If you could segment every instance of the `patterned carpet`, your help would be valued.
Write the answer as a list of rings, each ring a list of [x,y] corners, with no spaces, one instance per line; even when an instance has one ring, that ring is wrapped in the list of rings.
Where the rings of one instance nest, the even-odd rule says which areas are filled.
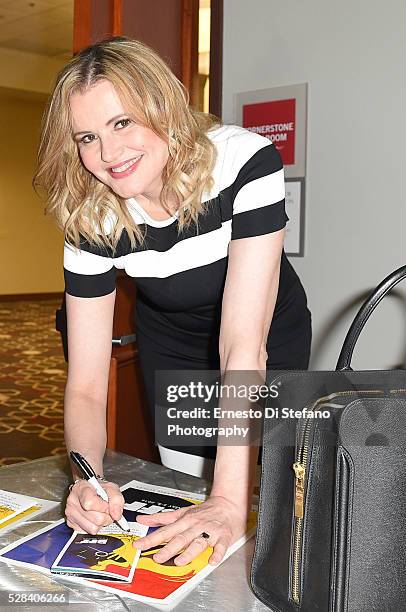
[[[55,332],[55,311],[61,303],[54,300],[5,302],[0,298],[0,466],[66,452],[63,437],[63,394],[66,377],[66,366],[63,356],[59,332]]]

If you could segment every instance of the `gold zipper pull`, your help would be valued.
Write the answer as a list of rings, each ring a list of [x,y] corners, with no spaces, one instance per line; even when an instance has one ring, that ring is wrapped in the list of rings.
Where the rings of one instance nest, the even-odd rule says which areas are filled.
[[[295,473],[295,495],[294,510],[296,518],[303,518],[304,512],[304,487],[305,469],[300,462],[295,462],[293,465],[293,469]]]

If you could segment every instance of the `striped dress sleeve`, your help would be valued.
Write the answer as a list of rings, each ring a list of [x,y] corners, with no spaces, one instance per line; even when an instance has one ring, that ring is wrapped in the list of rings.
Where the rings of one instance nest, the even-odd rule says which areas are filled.
[[[269,143],[257,150],[244,164],[239,171],[233,185],[233,204],[232,239],[237,239],[261,235],[278,231],[284,227],[288,219],[285,210],[285,190],[283,164],[279,153],[273,144]]]
[[[116,269],[114,266],[113,259],[106,249],[97,246],[91,245],[82,239],[79,250],[65,242],[64,251],[64,266],[65,290],[67,294],[77,297],[89,298],[100,297],[112,293],[115,289]]]

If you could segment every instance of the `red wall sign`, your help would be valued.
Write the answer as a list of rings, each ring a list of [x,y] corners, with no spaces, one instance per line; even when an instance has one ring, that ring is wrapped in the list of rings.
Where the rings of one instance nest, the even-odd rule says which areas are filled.
[[[243,127],[260,134],[270,139],[274,144],[281,155],[284,165],[295,164],[295,124],[296,98],[290,99],[249,104],[243,105],[242,110]]]

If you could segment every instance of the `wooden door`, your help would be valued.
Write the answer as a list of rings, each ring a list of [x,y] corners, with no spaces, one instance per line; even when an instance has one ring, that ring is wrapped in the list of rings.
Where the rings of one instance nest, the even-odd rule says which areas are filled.
[[[154,435],[147,403],[143,380],[139,362],[136,340],[135,310],[136,290],[134,281],[124,273],[120,271],[117,276],[116,289],[116,298],[113,327],[113,346],[110,366],[107,411],[107,448],[118,451],[147,460],[159,462],[159,454],[154,443]]]
[[[199,0],[74,0],[74,24],[73,53],[110,36],[123,35],[141,40],[153,48],[167,61],[178,78],[182,81],[189,91],[191,104],[194,105],[198,97],[198,20]],[[110,369],[107,412],[107,447],[151,461],[159,461],[149,416],[135,339],[132,343],[113,346]],[[210,94],[210,111],[217,115],[221,113],[222,0],[212,0],[212,16],[210,70],[214,78]],[[121,273],[118,276],[113,336],[116,338],[136,334],[134,316],[136,293],[134,282]]]

